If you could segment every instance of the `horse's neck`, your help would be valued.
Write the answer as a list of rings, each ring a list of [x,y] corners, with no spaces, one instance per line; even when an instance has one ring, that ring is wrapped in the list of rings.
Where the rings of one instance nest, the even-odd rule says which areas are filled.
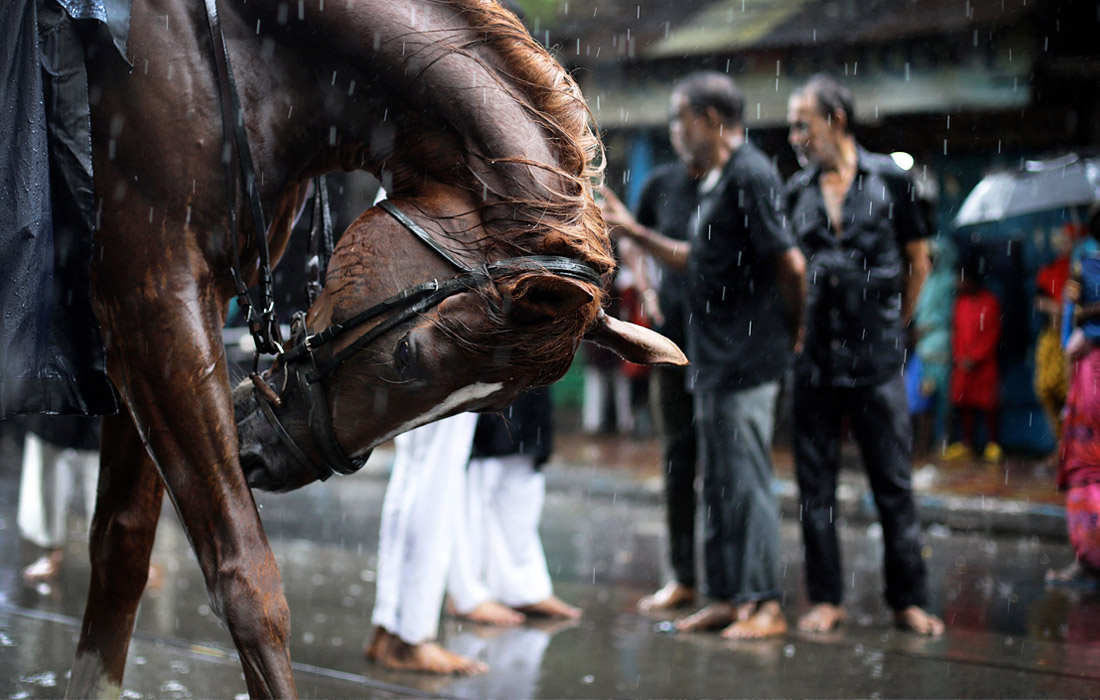
[[[499,59],[477,45],[477,30],[468,26],[455,4],[431,0],[305,0],[304,5],[291,4],[288,16],[284,0],[230,0],[237,15],[236,31],[253,32],[257,20],[264,35],[268,26],[275,34],[275,43],[245,36],[239,37],[253,52],[241,60],[240,80],[255,82],[243,97],[249,101],[245,108],[262,128],[281,132],[263,142],[287,144],[282,153],[269,152],[270,166],[288,173],[365,167],[375,169],[402,162],[404,144],[392,142],[390,120],[405,115],[431,115],[428,123],[448,127],[430,129],[431,138],[449,140],[429,144],[436,154],[472,152],[479,156],[468,163],[476,178],[505,189],[510,178],[542,176],[538,169],[493,166],[499,159],[519,158],[553,165],[555,158],[540,129],[492,66]],[[412,167],[444,170],[438,155]],[[477,59],[452,50],[469,44]]]

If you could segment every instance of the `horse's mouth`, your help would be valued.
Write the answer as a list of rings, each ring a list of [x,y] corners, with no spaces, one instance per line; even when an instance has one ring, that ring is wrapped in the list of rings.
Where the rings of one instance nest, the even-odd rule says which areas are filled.
[[[246,379],[233,390],[234,414],[237,428],[239,448],[239,461],[247,483],[249,487],[266,491],[281,492],[295,489],[312,480],[302,473],[303,469],[288,453],[261,408],[252,383]]]

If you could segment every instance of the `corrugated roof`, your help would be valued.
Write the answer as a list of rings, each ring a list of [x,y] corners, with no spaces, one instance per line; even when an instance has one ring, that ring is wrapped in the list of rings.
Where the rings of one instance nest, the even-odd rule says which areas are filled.
[[[925,36],[955,34],[1017,23],[1040,4],[1057,0],[572,0],[560,4],[556,16],[540,21],[539,38],[549,28],[552,43],[560,43],[570,60],[576,50],[580,64],[619,60],[625,55],[634,58],[684,57],[746,50],[836,44],[884,43]]]

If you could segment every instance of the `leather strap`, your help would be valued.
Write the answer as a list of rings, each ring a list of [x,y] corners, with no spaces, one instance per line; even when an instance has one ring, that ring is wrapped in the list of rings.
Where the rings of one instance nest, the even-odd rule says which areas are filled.
[[[244,114],[239,99],[217,8],[217,0],[204,0],[216,65],[223,126],[223,162],[225,166],[230,228],[230,240],[233,253],[233,275],[240,306],[245,315],[258,353],[274,354],[282,351],[282,341],[274,305],[273,281],[267,235],[267,226],[258,190],[253,162],[244,121]],[[239,169],[248,198],[256,245],[260,260],[260,283],[263,307],[260,319],[256,318],[250,296],[241,274],[240,255],[237,244],[238,224],[236,217],[236,177],[233,172],[230,150],[236,150]]]

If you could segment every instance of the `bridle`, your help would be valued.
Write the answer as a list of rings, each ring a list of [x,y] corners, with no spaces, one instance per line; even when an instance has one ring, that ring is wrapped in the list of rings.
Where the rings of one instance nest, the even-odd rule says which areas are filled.
[[[585,263],[565,257],[536,255],[508,258],[472,267],[462,264],[392,202],[385,199],[378,205],[459,272],[456,276],[443,280],[436,279],[412,286],[339,323],[335,323],[316,333],[307,335],[302,311],[296,315],[289,347],[275,357],[286,373],[284,393],[288,387],[296,387],[307,401],[310,433],[323,458],[323,464],[316,463],[298,446],[282,424],[277,413],[278,404],[262,394],[256,397],[267,418],[283,443],[300,463],[310,468],[319,479],[324,480],[335,474],[350,475],[361,468],[369,454],[354,458],[347,455],[337,443],[323,383],[339,366],[395,328],[425,313],[449,297],[489,285],[496,277],[526,272],[553,274],[601,286],[602,277]],[[379,321],[348,345],[327,357],[318,356],[318,351],[375,319]]]
[[[259,255],[263,316],[257,319],[242,275],[238,248],[234,243],[232,271],[239,301],[257,348],[252,371],[253,394],[280,440],[300,464],[322,481],[336,474],[348,475],[361,469],[370,453],[350,458],[337,443],[323,382],[342,364],[393,329],[429,311],[449,297],[490,285],[496,276],[533,272],[558,275],[602,286],[602,276],[584,262],[561,256],[533,255],[509,258],[472,267],[463,264],[418,224],[387,199],[377,204],[460,273],[453,277],[416,284],[339,323],[308,335],[304,311],[295,313],[287,349],[282,346],[275,309],[265,224],[240,103],[214,0],[205,0],[217,71],[224,139],[236,151],[239,170],[247,191]],[[277,412],[284,405],[283,396],[295,389],[301,393],[307,403],[307,421],[313,441],[324,461],[317,463],[300,447],[286,429]],[[278,394],[258,373],[259,354],[273,355],[286,374],[282,391]],[[330,222],[324,185],[315,186],[314,218],[324,205],[324,252],[331,252]],[[345,347],[325,358],[316,352],[377,318],[377,323]],[[229,159],[225,159],[231,231],[236,231],[235,203],[237,176]],[[311,259],[310,301],[320,287],[319,277],[325,263]],[[315,256],[319,246],[311,239],[311,253]],[[318,234],[318,226],[312,226],[311,238]]]

